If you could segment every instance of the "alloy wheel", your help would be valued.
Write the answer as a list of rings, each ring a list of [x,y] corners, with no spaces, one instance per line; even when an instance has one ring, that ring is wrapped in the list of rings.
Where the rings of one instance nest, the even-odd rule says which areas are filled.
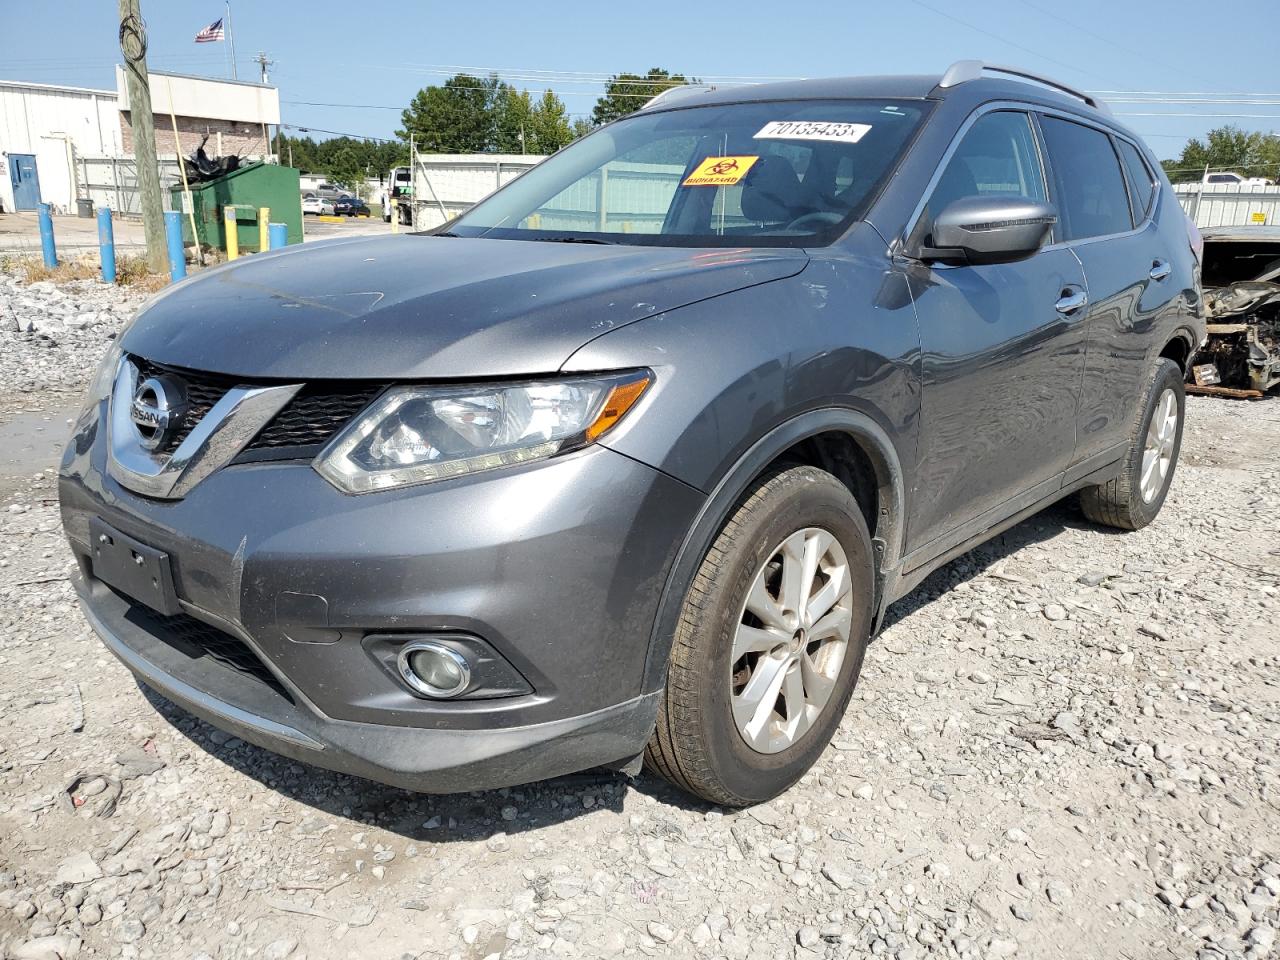
[[[1151,503],[1157,498],[1172,467],[1178,420],[1178,406],[1174,391],[1167,387],[1161,394],[1156,404],[1145,438],[1141,467],[1139,489],[1144,503]]]
[[[731,659],[731,701],[735,724],[748,746],[761,753],[777,753],[789,747],[811,728],[831,697],[849,646],[852,620],[851,609],[852,592],[846,555],[838,540],[825,529],[810,527],[791,534],[778,545],[753,580],[735,631]]]

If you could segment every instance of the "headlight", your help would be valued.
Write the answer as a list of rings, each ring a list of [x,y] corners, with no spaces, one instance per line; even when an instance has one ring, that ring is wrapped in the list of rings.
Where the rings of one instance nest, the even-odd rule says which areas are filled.
[[[112,392],[115,379],[123,354],[117,338],[111,345],[99,365],[95,373],[86,398],[86,405],[91,406],[109,398]]]
[[[361,493],[455,477],[552,456],[591,443],[615,425],[644,393],[653,376],[647,371],[634,371],[612,376],[511,384],[487,384],[459,387],[399,387],[388,390],[332,441],[316,461],[316,470],[346,493]]]

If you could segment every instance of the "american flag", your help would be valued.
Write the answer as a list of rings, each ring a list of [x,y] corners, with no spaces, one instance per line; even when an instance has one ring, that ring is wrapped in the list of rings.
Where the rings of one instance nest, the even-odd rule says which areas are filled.
[[[224,40],[223,20],[220,18],[200,31],[195,38],[195,42],[199,43],[220,41]]]

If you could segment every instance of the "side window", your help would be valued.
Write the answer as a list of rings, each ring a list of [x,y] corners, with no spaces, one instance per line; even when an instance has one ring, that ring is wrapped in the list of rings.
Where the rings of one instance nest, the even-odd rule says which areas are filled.
[[[998,111],[981,116],[963,137],[936,186],[928,204],[928,220],[956,200],[973,196],[1016,196],[1038,201],[1046,200],[1044,177],[1029,116],[1024,112]]]
[[[1155,180],[1137,148],[1127,141],[1118,139],[1116,140],[1130,190],[1133,210],[1133,221],[1135,226],[1143,222],[1150,211],[1151,204],[1155,191]]]
[[[1052,168],[1059,215],[1064,224],[1066,240],[1076,240],[1125,232],[1133,229],[1124,177],[1110,137],[1096,128],[1046,115],[1040,120]]]

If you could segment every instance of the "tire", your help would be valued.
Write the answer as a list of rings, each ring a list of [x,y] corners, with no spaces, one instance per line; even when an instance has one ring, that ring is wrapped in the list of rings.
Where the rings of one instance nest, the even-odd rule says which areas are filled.
[[[1154,375],[1129,437],[1129,448],[1120,474],[1106,483],[1083,489],[1078,497],[1085,516],[1096,523],[1130,531],[1141,529],[1157,516],[1166,498],[1176,467],[1180,450],[1185,412],[1184,378],[1179,366],[1169,359],[1162,358],[1157,361]],[[1160,452],[1154,460],[1163,460],[1167,454],[1167,464],[1161,474],[1159,462],[1154,464],[1155,474],[1144,489],[1145,468],[1154,466],[1146,454],[1155,433],[1162,434],[1157,443]],[[1165,417],[1171,408],[1177,422],[1170,428]]]
[[[705,800],[727,806],[745,806],[765,801],[787,790],[807,772],[826,747],[839,724],[860,673],[873,615],[873,555],[865,518],[848,489],[831,474],[810,466],[789,466],[767,473],[744,494],[702,561],[687,592],[678,621],[656,728],[645,750],[645,765],[673,784]],[[815,640],[805,634],[784,606],[784,587],[768,587],[769,577],[781,577],[787,545],[809,547],[809,536],[817,537],[814,553],[822,564],[843,554],[848,592],[831,607],[832,620],[821,617],[813,624],[815,638],[848,613],[849,631],[838,660],[839,639]],[[762,603],[752,591],[758,580],[770,591],[772,626],[748,609],[748,594],[757,609]],[[841,580],[834,561],[812,579],[812,598]],[[735,641],[758,643],[765,633],[776,648],[735,658]],[[751,681],[761,679],[763,711],[751,709]],[[799,688],[804,710],[787,710],[788,696]],[[765,678],[783,673],[783,692],[773,692]],[[810,712],[809,701],[825,696],[825,701]],[[795,735],[790,740],[785,731],[795,717]],[[747,742],[752,729],[758,731],[755,744]],[[801,687],[790,686],[795,672]]]

